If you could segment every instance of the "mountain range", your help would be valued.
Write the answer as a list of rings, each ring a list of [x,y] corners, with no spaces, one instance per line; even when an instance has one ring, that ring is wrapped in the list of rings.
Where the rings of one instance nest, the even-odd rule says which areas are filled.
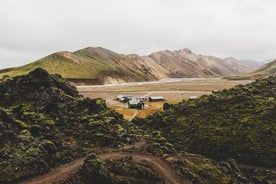
[[[152,81],[166,78],[203,77],[223,77],[251,73],[255,68],[232,57],[230,57],[223,59],[212,56],[197,55],[187,48],[179,50],[173,51],[168,50],[155,52],[147,56],[141,56],[134,54],[126,55],[117,53],[101,47],[88,47],[83,49],[72,52],[64,51],[51,54],[43,58],[29,64],[19,67],[5,69],[0,71],[0,77],[9,76],[16,76],[26,74],[34,69],[38,67],[42,68],[53,74],[59,74],[63,77],[68,79],[76,83],[103,84],[144,81]]]

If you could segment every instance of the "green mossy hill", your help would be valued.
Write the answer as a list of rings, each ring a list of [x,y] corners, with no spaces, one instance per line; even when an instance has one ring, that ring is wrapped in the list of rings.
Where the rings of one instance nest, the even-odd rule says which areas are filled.
[[[148,71],[143,69],[144,68],[139,67],[126,56],[119,54],[103,48],[98,47],[96,48],[89,47],[73,52],[58,52],[47,56],[29,64],[23,66],[0,70],[0,78],[4,78],[8,76],[12,77],[17,76],[24,75],[28,73],[36,68],[40,67],[47,71],[51,74],[58,74],[65,78],[74,82],[86,83],[99,84],[110,83],[109,79],[110,80],[118,80],[122,82],[156,80],[157,78],[153,76],[148,74]]]
[[[0,83],[0,99],[1,97],[0,105],[5,106],[10,106],[16,103],[20,104],[25,102],[35,104],[39,106],[44,106],[52,100],[58,100],[53,98],[61,98],[60,100],[69,101],[75,98],[80,97],[75,87],[70,85],[69,83],[64,80],[58,75],[49,75],[48,72],[40,68],[38,68],[28,73],[30,74],[10,79],[6,79]]]
[[[91,99],[85,98],[78,94],[76,89],[57,75],[50,75],[45,70],[37,69],[27,75],[1,81],[0,88],[0,183],[8,183],[16,180],[45,172],[51,168],[86,154],[87,150],[92,149],[99,149],[106,146],[112,147],[116,147],[127,140],[131,142],[133,138],[128,136],[126,129],[127,124],[121,115],[106,107],[104,99]]]
[[[239,85],[229,90],[224,90],[213,94],[209,96],[203,96],[195,100],[191,100],[174,105],[166,104],[164,106],[165,112],[155,114],[145,119],[135,119],[133,123],[147,132],[160,131],[160,134],[173,144],[178,151],[186,151],[203,155],[218,160],[223,160],[229,158],[234,158],[240,163],[244,163],[252,165],[271,167],[276,167],[276,147],[275,143],[276,137],[276,77],[269,77],[271,78],[257,80],[257,81],[243,86]]]

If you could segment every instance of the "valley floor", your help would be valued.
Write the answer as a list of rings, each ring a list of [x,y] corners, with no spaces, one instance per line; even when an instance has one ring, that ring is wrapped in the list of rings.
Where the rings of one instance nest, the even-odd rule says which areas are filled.
[[[168,103],[176,103],[185,100],[189,99],[190,96],[199,96],[211,94],[213,90],[220,90],[232,88],[234,86],[241,84],[243,85],[252,82],[252,80],[229,80],[218,78],[176,78],[174,79],[164,79],[159,81],[147,82],[126,83],[122,84],[97,85],[85,86],[77,86],[78,91],[86,97],[95,98],[99,97],[105,99],[108,106],[119,112],[123,114],[125,119],[130,120],[137,116],[143,118],[154,113],[158,111],[162,111],[163,103],[165,102],[146,102],[145,109],[140,110],[132,109],[128,109],[126,105],[114,99],[119,95],[124,95],[138,97],[163,96]]]

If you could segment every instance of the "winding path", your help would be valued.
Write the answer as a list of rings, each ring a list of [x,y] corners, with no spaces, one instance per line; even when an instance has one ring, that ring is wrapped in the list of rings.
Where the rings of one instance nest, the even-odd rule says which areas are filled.
[[[53,169],[52,169],[47,173],[43,175],[32,178],[22,182],[19,182],[19,184],[46,184],[57,183],[65,180],[75,172],[83,165],[85,159],[81,158],[65,164]]]
[[[164,180],[166,184],[191,184],[192,182],[179,176],[171,166],[164,160],[158,157],[144,153],[136,152],[108,152],[106,153],[98,154],[98,157],[104,160],[115,160],[126,157],[131,156],[134,160],[138,161],[142,161],[143,160],[151,164],[153,170],[154,170],[158,173],[160,178]],[[73,161],[53,169],[49,172],[44,175],[40,176],[21,182],[18,183],[20,184],[44,184],[57,183],[65,180],[72,175],[83,165],[84,161],[84,159],[80,159]]]
[[[143,160],[151,164],[152,168],[153,169],[158,173],[160,178],[162,178],[165,182],[167,184],[193,184],[187,179],[185,179],[179,176],[171,166],[165,161],[158,157],[143,153],[135,152],[115,152],[111,153],[103,153],[98,156],[104,160],[114,160],[130,156],[135,160],[137,161],[141,161]]]

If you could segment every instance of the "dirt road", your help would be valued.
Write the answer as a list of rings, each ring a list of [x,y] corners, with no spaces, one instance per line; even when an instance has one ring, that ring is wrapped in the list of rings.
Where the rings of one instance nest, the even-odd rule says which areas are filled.
[[[75,172],[83,165],[85,159],[81,158],[65,164],[53,169],[49,172],[44,175],[38,176],[34,178],[21,182],[18,183],[20,184],[48,184],[57,183],[65,180]]]
[[[110,152],[106,153],[98,154],[98,157],[104,160],[114,160],[130,156],[135,160],[137,161],[141,161],[143,160],[151,164],[153,170],[154,170],[158,173],[160,178],[161,178],[168,184],[191,184],[192,182],[179,176],[171,166],[164,160],[158,157],[143,153],[135,152]],[[79,159],[60,166],[54,169],[53,169],[48,173],[44,175],[40,176],[21,182],[18,183],[21,184],[44,184],[57,183],[65,180],[72,175],[83,165],[84,159]]]
[[[143,160],[151,164],[152,168],[153,169],[158,173],[160,178],[162,178],[165,182],[167,184],[192,184],[192,182],[179,176],[171,166],[164,160],[158,157],[143,153],[123,152],[115,152],[111,153],[107,153],[101,154],[98,156],[104,160],[110,160],[110,159],[114,160],[122,158],[129,156],[131,156],[134,160],[138,161],[142,161]]]

